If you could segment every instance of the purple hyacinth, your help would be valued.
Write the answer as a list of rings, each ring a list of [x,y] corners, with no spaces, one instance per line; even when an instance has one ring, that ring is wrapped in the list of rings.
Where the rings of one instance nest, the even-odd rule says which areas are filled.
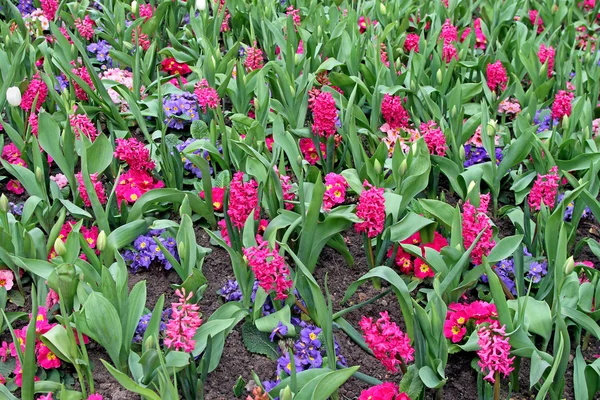
[[[492,161],[484,147],[480,147],[471,145],[464,145],[465,152],[465,156],[464,167],[467,168],[473,165],[479,164],[488,161]],[[499,164],[502,159],[502,150],[499,146],[495,148],[496,159],[496,163]]]
[[[9,209],[11,214],[21,216],[23,211],[24,205],[24,203],[23,202],[16,204],[13,202],[9,202]]]
[[[164,122],[171,128],[181,130],[192,121],[199,119],[199,116],[196,99],[194,95],[190,93],[185,93],[181,94],[170,94],[163,99],[163,108],[166,118]]]
[[[552,127],[558,125],[559,121],[556,119],[552,120],[551,112],[549,108],[543,108],[545,109],[537,110],[533,120],[534,124],[538,126],[537,132],[540,133],[544,131],[552,129]]]
[[[21,14],[23,16],[27,15],[31,13],[35,10],[35,8],[33,4],[33,0],[19,0],[17,7]]]
[[[70,86],[68,79],[63,74],[55,76],[59,84],[54,87],[56,91],[60,93],[61,92],[69,89],[69,84]]]

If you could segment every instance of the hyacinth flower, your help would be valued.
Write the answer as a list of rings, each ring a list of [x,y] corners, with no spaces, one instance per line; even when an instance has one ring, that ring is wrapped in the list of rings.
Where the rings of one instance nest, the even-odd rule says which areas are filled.
[[[477,342],[480,348],[477,352],[479,359],[478,364],[481,368],[483,374],[485,375],[483,379],[494,384],[494,400],[500,399],[500,378],[502,374],[506,379],[514,369],[512,365],[516,357],[510,357],[511,346],[505,331],[505,326],[500,327],[498,321],[492,321],[490,324],[481,326],[478,331],[479,338]]]
[[[361,192],[356,210],[356,216],[362,220],[362,222],[355,223],[355,229],[357,233],[363,233],[364,245],[367,254],[367,258],[369,269],[375,268],[376,264],[372,243],[372,239],[378,237],[384,230],[386,217],[385,206],[384,189],[375,187],[366,181],[362,185],[366,188]],[[376,287],[380,287],[380,283],[376,278],[373,283]],[[379,240],[377,240],[377,248],[380,245]]]
[[[196,332],[202,323],[199,312],[199,306],[195,304],[189,303],[193,295],[192,291],[186,294],[185,288],[175,290],[179,301],[173,303],[171,308],[172,312],[167,325],[164,342],[165,346],[177,350],[182,350],[190,354],[194,349],[196,341],[194,338]]]

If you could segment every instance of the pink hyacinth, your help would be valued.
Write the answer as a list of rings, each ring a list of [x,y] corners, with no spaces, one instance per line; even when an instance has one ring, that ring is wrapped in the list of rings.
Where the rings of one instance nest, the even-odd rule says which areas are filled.
[[[98,174],[97,173],[89,175],[95,191],[99,200],[101,204],[105,204],[107,201],[107,197],[104,190],[102,183],[98,181]],[[79,185],[79,193],[83,201],[85,206],[91,207],[90,197],[86,189],[84,180],[81,171],[75,175]]]
[[[84,114],[74,114],[69,116],[69,121],[74,133],[79,140],[80,134],[83,133],[87,137],[93,142],[99,134],[97,131],[95,126],[88,116]]]
[[[533,26],[537,25],[537,33],[540,34],[544,31],[545,27],[544,29],[543,21],[537,10],[530,10],[529,13],[529,18]]]
[[[366,343],[373,352],[376,358],[381,361],[388,371],[394,373],[398,371],[397,366],[405,365],[414,360],[414,349],[410,344],[410,339],[407,334],[402,332],[395,322],[391,322],[387,311],[380,313],[381,318],[374,322],[372,317],[363,317],[359,323],[361,329]]]
[[[454,45],[450,43],[444,43],[442,51],[442,60],[447,63],[449,63],[454,59],[458,60],[458,52]]]
[[[36,137],[38,137],[38,116],[35,112],[31,112],[28,121],[31,129],[31,133]]]
[[[575,95],[571,92],[568,92],[563,90],[559,90],[555,97],[554,101],[552,105],[551,110],[552,118],[560,120],[565,116],[570,116],[572,111],[572,101]]]
[[[324,210],[329,211],[336,205],[342,204],[345,200],[346,190],[349,186],[345,178],[341,175],[334,173],[330,173],[325,176],[325,185],[326,189],[324,195],[323,202],[323,206]]]
[[[145,23],[146,22],[153,16],[154,12],[154,7],[150,4],[143,4],[139,5],[139,16],[144,19]],[[132,19],[135,19],[135,15],[134,18]]]
[[[188,303],[193,296],[193,292],[186,293],[185,288],[180,288],[175,292],[178,297],[178,302],[174,302],[171,307],[172,313],[167,325],[164,343],[166,347],[178,350],[182,350],[187,353],[191,353],[194,349],[196,341],[194,339],[197,330],[200,326],[202,322],[199,313],[199,305]]]
[[[214,88],[210,87],[206,79],[202,79],[201,81],[195,84],[194,94],[197,96],[198,102],[204,113],[207,113],[207,108],[216,109],[220,101],[219,96],[217,92]]]
[[[403,100],[400,96],[394,96],[387,94],[385,94],[381,104],[381,111],[384,119],[389,125],[391,129],[403,128],[407,128],[409,124],[409,114],[404,108],[402,104]],[[407,100],[404,98],[404,102]]]
[[[284,259],[280,256],[276,250],[270,250],[268,241],[264,241],[257,246],[243,249],[243,252],[248,261],[248,265],[254,273],[260,287],[264,289],[266,293],[275,292],[277,300],[285,300],[288,296],[288,292],[293,285],[290,275],[290,271],[286,264]]]
[[[260,215],[258,200],[258,184],[254,179],[250,179],[248,182],[244,182],[244,173],[241,171],[237,171],[234,175],[230,185],[229,203],[227,213],[230,218],[233,225],[241,230],[250,214],[254,209],[254,218],[255,220],[259,219]]]
[[[284,205],[287,210],[291,210],[294,208],[294,204],[291,202],[295,199],[295,195],[293,192],[293,187],[291,181],[291,177],[284,175],[279,176],[283,194]]]
[[[255,41],[253,46],[246,49],[246,58],[244,62],[244,66],[248,72],[262,68],[264,64],[264,58],[263,51],[257,47],[257,43]]]
[[[457,28],[453,25],[452,24],[450,19],[447,19],[443,25],[442,24],[442,29],[440,35],[440,36],[444,41],[444,43],[449,43],[457,41],[458,35]]]
[[[32,109],[34,100],[36,101],[35,109],[38,113],[48,94],[48,89],[44,81],[43,81],[39,74],[34,75],[32,79],[22,97],[22,100],[20,105],[23,110],[29,111]]]
[[[336,125],[337,115],[337,110],[335,101],[332,94],[328,92],[323,92],[319,91],[317,95],[310,101],[309,99],[309,107],[313,114],[313,122],[312,129],[314,133],[327,138],[336,133],[337,129]]]
[[[385,222],[385,206],[384,189],[375,187],[366,181],[365,180],[364,186],[369,188],[362,191],[359,198],[359,202],[356,208],[356,215],[364,221],[355,224],[355,228],[358,233],[365,232],[369,238],[375,237],[383,231]]]
[[[487,39],[484,34],[481,28],[481,18],[476,18],[473,23],[475,32],[476,40],[475,49],[478,49],[485,50],[487,42]]]
[[[553,72],[555,60],[555,56],[556,50],[551,46],[546,46],[545,44],[541,44],[538,54],[539,60],[541,64],[548,63],[548,69],[547,73],[549,78],[551,78]]]
[[[95,393],[97,394],[92,394],[89,396],[88,396],[87,400],[103,400],[103,396],[99,394]]]
[[[94,22],[89,15],[86,15],[83,20],[81,18],[77,18],[74,23],[80,35],[87,40],[92,40],[94,33]]]
[[[93,90],[95,89],[94,85],[88,72],[85,66],[77,68],[73,68],[72,71],[74,75],[80,78]],[[88,96],[84,89],[76,82],[73,82],[74,87],[77,99],[81,101],[85,101],[88,100]]]
[[[487,256],[495,245],[495,242],[492,237],[492,230],[491,223],[486,214],[490,199],[490,194],[480,195],[480,205],[477,209],[471,204],[469,199],[464,205],[463,210],[462,227],[463,239],[465,248],[469,248],[475,240],[479,233],[483,230],[484,232],[480,239],[477,243],[471,254],[471,259],[473,264],[477,265],[481,264],[483,255]]]
[[[40,2],[44,15],[49,21],[53,21],[55,19],[56,13],[58,9],[58,1],[54,0],[41,0]]]
[[[486,74],[487,84],[490,90],[494,91],[499,87],[503,92],[506,88],[506,85],[508,81],[506,69],[502,65],[501,61],[497,61],[487,65]]]
[[[416,34],[412,33],[408,34],[407,35],[404,44],[404,49],[407,53],[414,50],[414,51],[418,53],[419,51],[419,46],[420,36]]]
[[[446,153],[447,148],[446,139],[444,134],[434,121],[430,121],[426,123],[421,123],[420,127],[420,131],[422,136],[424,140],[427,145],[429,151],[432,155],[436,154],[443,157]]]
[[[512,366],[515,357],[510,357],[511,346],[505,331],[505,326],[500,327],[498,321],[493,321],[487,326],[481,326],[478,331],[479,338],[478,343],[481,349],[476,352],[480,359],[477,364],[482,368],[482,373],[486,374],[483,379],[495,384],[495,373],[503,374],[506,379],[514,369]]]
[[[291,4],[286,10],[286,15],[287,17],[292,16],[293,23],[295,28],[296,28],[301,25],[300,9],[295,9]]]
[[[543,175],[538,174],[538,176],[528,196],[528,202],[531,209],[540,210],[542,201],[548,208],[553,208],[555,203],[559,181],[559,177],[557,171],[557,167],[555,166],[550,170],[549,174]]]
[[[151,158],[149,150],[145,147],[144,143],[134,138],[130,138],[128,139],[116,139],[116,148],[114,153],[114,157],[128,164],[132,170],[145,170],[149,171],[155,168],[155,163]]]
[[[359,400],[411,400],[405,392],[399,393],[399,389],[397,384],[390,382],[385,382],[378,385],[374,386],[362,391],[358,399]]]

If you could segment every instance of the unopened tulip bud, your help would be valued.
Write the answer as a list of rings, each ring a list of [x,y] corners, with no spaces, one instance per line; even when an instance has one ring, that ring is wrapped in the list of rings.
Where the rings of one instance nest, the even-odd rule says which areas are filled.
[[[293,396],[292,392],[289,386],[287,386],[282,390],[280,391],[279,396],[280,400],[290,400],[294,397]]]
[[[451,116],[454,117],[456,116],[457,110],[456,106],[453,106],[451,112]]]
[[[415,140],[411,146],[412,155],[415,156],[416,156],[417,152],[417,143]]]
[[[567,129],[569,128],[569,118],[566,114],[563,118],[563,126],[566,130]]]
[[[461,145],[460,147],[459,154],[461,161],[465,162],[465,157],[466,157],[464,145]]]
[[[298,166],[302,166],[303,158],[300,156],[298,156],[296,160]]]
[[[70,311],[73,309],[73,304],[75,296],[77,292],[77,287],[79,283],[74,264],[63,263],[56,267],[50,275],[48,279],[48,286],[61,295],[61,302],[64,302],[65,308]],[[57,239],[55,246],[55,251],[59,252],[57,247],[59,246],[58,241],[60,241],[61,245],[64,247],[61,240]]]
[[[441,69],[438,69],[437,74],[436,72],[437,81],[440,82],[442,81],[442,77],[443,78]]]
[[[138,5],[136,0],[134,0],[133,2],[132,0],[131,7],[131,11],[132,13],[136,14],[138,10]]]
[[[471,181],[468,187],[467,192],[468,193],[469,193],[474,189],[476,185],[475,181]]]
[[[54,246],[55,251],[57,255],[62,257],[62,256],[66,255],[67,251],[67,250],[63,241],[59,238],[58,237],[55,241]]]
[[[44,177],[43,172],[40,167],[36,167],[35,174],[37,181],[41,183],[42,182],[44,181]]]
[[[407,170],[407,161],[405,158],[401,163],[399,168],[399,172],[402,177],[406,172]]]
[[[185,244],[184,242],[180,242],[178,245],[178,254],[180,255],[185,254],[185,248],[186,250]]]
[[[6,98],[8,102],[10,105],[15,107],[20,105],[21,103],[21,92],[19,88],[15,86],[13,86],[8,88],[6,94]]]
[[[493,137],[495,137],[496,133],[496,121],[489,121],[487,127],[487,132],[488,136]]]
[[[374,164],[374,168],[378,175],[382,173],[382,167],[381,163],[377,160],[375,160]]]
[[[386,15],[387,13],[386,7],[384,3],[382,1],[380,4],[380,12],[382,15]]]
[[[566,275],[568,275],[572,273],[574,269],[574,261],[573,256],[570,256],[566,261],[564,265],[564,271]]]
[[[146,351],[150,350],[154,348],[155,343],[153,335],[150,335],[144,342],[144,350]]]
[[[8,198],[4,195],[6,194],[2,194],[0,197],[0,210],[1,210],[6,213],[7,212],[9,211],[9,203]]]
[[[96,246],[97,250],[101,252],[106,248],[106,242],[107,238],[106,234],[104,230],[102,230],[98,235]]]

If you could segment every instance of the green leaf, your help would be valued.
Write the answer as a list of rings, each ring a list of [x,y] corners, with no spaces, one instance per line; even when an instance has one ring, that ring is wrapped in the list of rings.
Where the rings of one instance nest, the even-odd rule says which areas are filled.
[[[261,332],[256,328],[252,322],[248,321],[242,327],[242,334],[245,347],[251,352],[257,354],[262,354],[275,361],[279,358],[278,349],[277,345],[270,341],[268,333]]]
[[[344,383],[360,368],[357,366],[355,367],[347,368],[330,372],[326,374],[317,377],[307,383],[294,397],[295,400],[326,400]]]
[[[113,361],[116,365],[120,365],[120,350],[122,343],[122,328],[117,311],[109,301],[97,292],[92,292],[84,304],[85,320],[90,331],[88,335],[105,348]]]
[[[427,218],[421,216],[413,212],[409,212],[402,220],[389,227],[384,233],[383,238],[395,242],[401,242],[422,229],[435,223],[435,222]]]
[[[513,254],[521,242],[524,235],[515,235],[513,236],[509,236],[502,239],[497,243],[491,251],[488,256],[488,261],[490,264],[494,264],[502,260],[507,258]]]
[[[436,389],[442,387],[445,383],[447,379],[440,379],[438,375],[430,366],[424,366],[419,369],[419,376],[424,384],[431,389]]]
[[[258,319],[255,322],[256,327],[259,331],[264,332],[270,334],[277,327],[279,322],[280,322],[288,328],[288,332],[286,336],[295,336],[295,329],[291,322],[291,311],[289,305],[285,305],[281,310]]]
[[[413,364],[408,367],[407,371],[402,378],[399,385],[399,392],[402,393],[403,392],[407,394],[410,399],[416,399],[420,396],[423,389],[423,383],[419,375],[419,371],[416,365]]]
[[[114,159],[113,150],[110,140],[106,135],[100,134],[91,145],[87,149],[88,172],[92,174],[96,173],[100,174],[107,168]]]
[[[524,323],[526,328],[529,332],[534,333],[543,337],[548,341],[550,338],[552,331],[552,316],[550,308],[547,302],[538,300],[528,296],[522,296],[515,300],[509,300],[507,303],[510,309],[514,310],[518,314],[520,310],[524,310],[525,319]]]
[[[130,391],[141,395],[150,400],[160,400],[162,398],[153,391],[138,384],[126,375],[116,369],[111,365],[104,360],[101,360],[104,365],[111,375],[126,389]]]

